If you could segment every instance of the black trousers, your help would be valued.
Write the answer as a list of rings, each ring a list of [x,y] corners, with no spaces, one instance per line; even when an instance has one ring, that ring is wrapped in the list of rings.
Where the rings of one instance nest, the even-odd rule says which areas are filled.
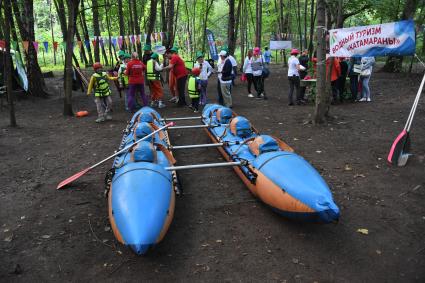
[[[185,96],[185,92],[187,76],[185,76],[178,79],[177,80],[177,88],[179,97],[179,101],[178,104],[181,105],[186,105]]]
[[[302,99],[300,96],[300,80],[299,76],[291,76],[293,77],[288,77],[289,82],[290,90],[288,94],[288,102],[289,104],[293,104],[293,98],[294,88],[296,93],[296,98],[297,102],[301,100]]]
[[[262,76],[261,75],[259,76],[253,76],[253,80],[255,89],[257,93],[257,96],[260,96],[264,91],[264,80]]]
[[[246,73],[247,82],[248,88],[248,93],[252,93],[251,90],[252,85],[253,81],[253,74],[251,73]]]
[[[218,102],[220,105],[224,105],[223,94],[222,96],[221,87],[220,81],[221,80],[217,79],[217,88]]]
[[[196,98],[191,98],[191,104],[193,108],[194,109],[198,111],[199,109],[199,104],[200,98],[198,97]]]

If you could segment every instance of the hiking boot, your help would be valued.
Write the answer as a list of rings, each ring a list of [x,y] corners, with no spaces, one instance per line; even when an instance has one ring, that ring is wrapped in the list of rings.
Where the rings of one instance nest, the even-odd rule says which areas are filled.
[[[106,116],[106,120],[110,120],[108,121],[112,120],[112,115],[108,114]]]
[[[105,119],[102,115],[101,117],[98,117],[95,121],[96,123],[100,123],[105,121]]]
[[[161,101],[159,101],[158,106],[158,108],[163,108],[167,106]]]
[[[255,96],[253,94],[249,93],[248,96],[249,98],[253,98]]]

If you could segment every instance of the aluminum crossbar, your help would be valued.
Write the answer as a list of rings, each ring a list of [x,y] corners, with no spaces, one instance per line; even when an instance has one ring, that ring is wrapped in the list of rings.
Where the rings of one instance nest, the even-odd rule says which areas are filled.
[[[227,126],[230,124],[217,124],[213,125],[195,125],[179,126],[175,126],[167,128],[170,130],[181,129],[190,129],[203,128],[207,128],[223,126]]]
[[[223,167],[238,166],[243,165],[243,162],[224,162],[220,163],[213,163],[201,164],[187,165],[181,166],[165,167],[165,170],[172,171],[180,170],[195,169],[212,168],[219,167]]]
[[[160,120],[162,121],[173,121],[190,120],[194,120],[204,118],[201,116],[196,116],[194,117],[182,117],[168,118],[164,118]]]
[[[169,148],[170,150],[181,149],[187,149],[200,148],[217,147],[221,147],[225,145],[225,143],[213,143],[209,144],[198,144],[190,145],[174,146],[170,146]]]

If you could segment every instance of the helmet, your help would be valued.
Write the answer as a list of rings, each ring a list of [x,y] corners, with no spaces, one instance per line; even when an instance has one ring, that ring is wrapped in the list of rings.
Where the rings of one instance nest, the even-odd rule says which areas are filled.
[[[170,53],[178,53],[178,47],[173,47],[170,49]]]
[[[204,55],[201,51],[197,51],[199,52],[196,52],[196,59],[200,59],[198,58],[204,57]]]
[[[261,51],[259,47],[255,47],[253,50],[253,54],[255,55],[259,55]]]
[[[191,72],[194,76],[199,76],[201,71],[199,68],[196,67],[192,69]]]
[[[125,55],[125,51],[124,50],[120,50],[118,53],[118,57],[124,57]]]
[[[294,48],[294,49],[291,50],[290,55],[298,55],[299,54],[299,50]]]
[[[151,45],[149,44],[145,44],[147,45],[144,45],[143,51],[151,51]]]
[[[153,53],[151,56],[152,59],[158,59],[159,57],[160,56],[156,53]]]
[[[99,69],[103,67],[101,63],[99,62],[95,62],[93,65],[93,69],[95,70]]]
[[[125,53],[123,56],[124,59],[131,59],[131,55],[129,53]]]

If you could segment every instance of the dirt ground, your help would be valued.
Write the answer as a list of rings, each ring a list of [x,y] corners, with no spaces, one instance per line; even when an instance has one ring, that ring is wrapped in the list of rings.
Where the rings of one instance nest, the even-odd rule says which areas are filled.
[[[65,281],[172,281],[202,282],[206,281],[315,282],[425,282],[425,127],[424,99],[419,106],[412,130],[412,156],[404,169],[388,166],[386,158],[391,143],[403,127],[421,79],[420,75],[374,73],[371,82],[373,103],[346,103],[331,107],[332,122],[322,126],[308,124],[314,105],[288,107],[287,102],[287,81],[281,66],[272,66],[272,76],[265,82],[269,100],[263,101],[247,98],[246,86],[238,82],[233,94],[235,111],[245,116],[263,133],[279,136],[316,167],[331,187],[336,202],[341,210],[341,218],[338,224],[322,225],[291,222],[277,215],[252,196],[230,167],[181,172],[184,195],[177,199],[174,220],[165,239],[145,256],[139,257],[117,242],[110,230],[107,214],[107,202],[103,194],[103,179],[112,162],[103,165],[80,179],[70,188],[60,191],[54,190],[58,182],[113,153],[119,144],[123,130],[131,115],[123,110],[123,100],[114,94],[114,121],[96,125],[94,102],[81,93],[74,92],[74,110],[88,110],[91,116],[83,118],[69,118],[62,116],[63,97],[62,82],[59,78],[47,79],[52,95],[49,99],[29,99],[19,101],[17,107],[18,129],[8,128],[8,109],[0,110],[0,281],[52,282]],[[216,149],[201,149],[176,153],[178,164],[188,164],[221,161],[221,157]],[[173,144],[178,145],[210,142],[204,132],[192,129],[171,133]],[[164,117],[193,116],[188,108],[179,108],[169,103],[160,112]],[[209,98],[215,102],[215,79],[210,79]],[[368,234],[359,233],[357,229],[367,229]]]

